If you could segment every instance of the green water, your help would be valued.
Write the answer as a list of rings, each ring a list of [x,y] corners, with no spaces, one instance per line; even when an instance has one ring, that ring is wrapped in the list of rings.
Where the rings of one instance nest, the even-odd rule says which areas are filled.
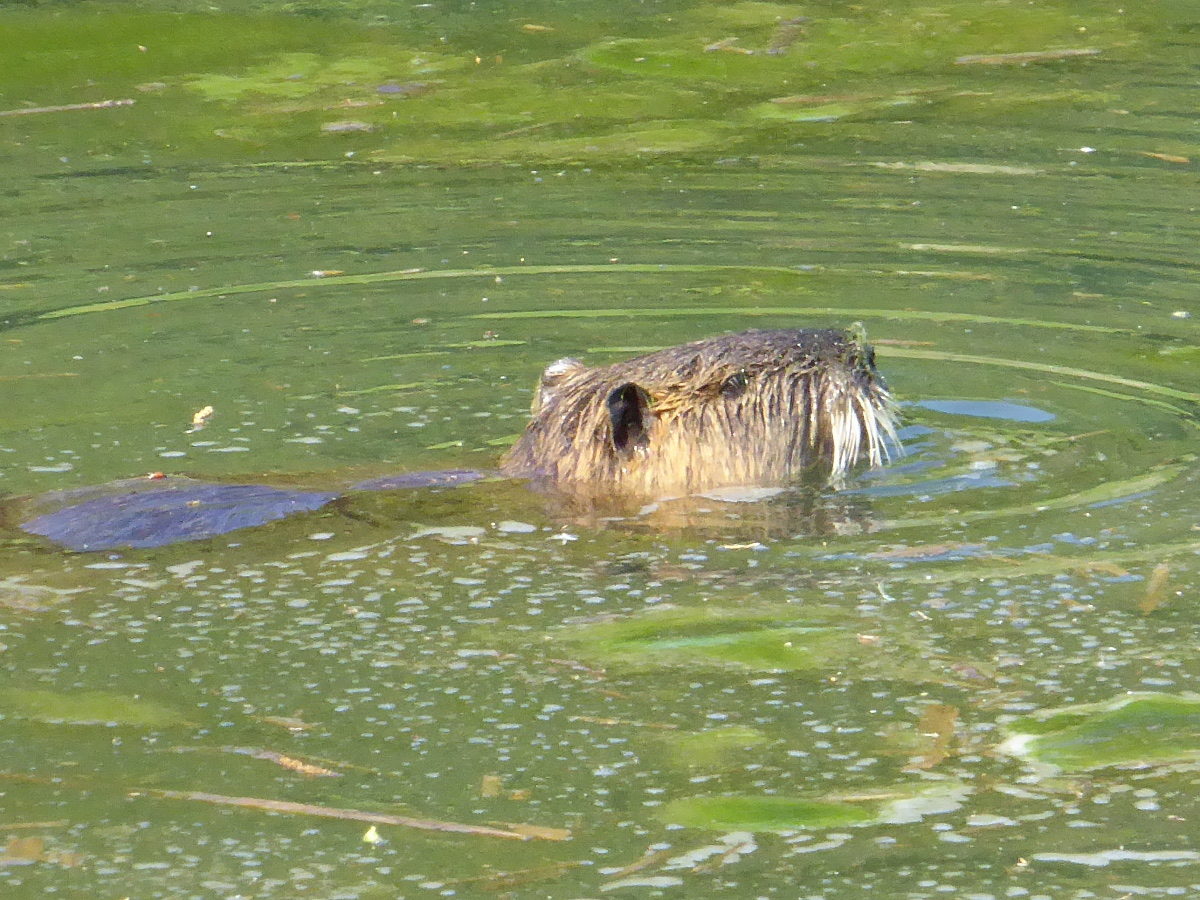
[[[491,467],[522,425],[540,368],[564,355],[602,362],[732,329],[865,323],[903,412],[906,456],[808,510],[798,501],[672,504],[608,526],[562,516],[551,501],[505,481],[345,498],[336,508],[201,543],[113,554],[67,554],[18,531],[22,500],[7,501],[0,541],[0,892],[2,897],[298,898],[687,896],[841,898],[1183,896],[1200,891],[1192,701],[1114,707],[1125,691],[1180,695],[1197,689],[1196,536],[1198,141],[1194,102],[1200,15],[1192,2],[499,4],[348,2],[8,4],[0,12],[0,492],[15,498],[154,472],[332,488],[391,471]],[[1004,745],[1014,722],[1089,703],[1051,743],[1059,769]],[[318,816],[333,808],[533,834],[525,841]]]

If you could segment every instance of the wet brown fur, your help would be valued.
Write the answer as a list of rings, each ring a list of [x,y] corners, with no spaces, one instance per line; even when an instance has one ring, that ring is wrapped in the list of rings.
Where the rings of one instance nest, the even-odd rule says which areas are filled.
[[[674,347],[604,367],[590,368],[575,360],[560,360],[546,369],[534,397],[531,422],[501,463],[505,474],[533,479],[570,493],[654,497],[701,491],[725,485],[780,485],[816,466],[836,485],[862,457],[875,467],[887,459],[895,428],[894,404],[874,364],[874,353],[857,326],[847,331],[806,329],[743,332]]]

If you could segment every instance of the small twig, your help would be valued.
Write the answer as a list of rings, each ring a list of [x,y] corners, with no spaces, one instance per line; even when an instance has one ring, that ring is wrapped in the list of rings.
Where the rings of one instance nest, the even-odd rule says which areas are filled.
[[[1025,65],[1032,62],[1051,61],[1100,55],[1101,50],[1094,48],[1073,48],[1052,50],[1000,54],[959,56],[955,61],[955,65]]]
[[[48,113],[102,109],[131,106],[135,104],[135,99],[124,99],[65,105],[23,108],[10,110],[0,110],[0,117],[30,115]]]
[[[424,819],[351,809],[326,807],[301,803],[249,797],[234,797],[203,792],[162,790],[131,791],[131,797],[144,796],[162,799],[178,799],[267,811],[339,819],[436,831],[521,840],[542,839],[568,839],[560,837],[551,837],[551,830],[532,830],[528,833],[444,821]]]
[[[63,372],[59,373],[26,373],[11,375],[0,376],[0,381],[13,381],[31,379],[78,377],[78,373],[68,372]]]
[[[647,850],[641,858],[630,864],[611,872],[605,872],[609,878],[624,877],[650,868],[663,862],[671,856],[671,850],[661,850],[655,851]]]
[[[524,126],[502,133],[495,136],[498,140],[525,134],[534,131],[549,127],[557,123],[549,122],[542,122]]]

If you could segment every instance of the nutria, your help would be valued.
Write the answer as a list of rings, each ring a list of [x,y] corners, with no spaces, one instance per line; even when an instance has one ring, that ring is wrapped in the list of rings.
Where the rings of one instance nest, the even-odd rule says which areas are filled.
[[[722,336],[667,349],[593,369],[574,359],[561,359],[547,367],[534,394],[531,422],[500,464],[505,475],[526,478],[566,493],[655,497],[736,485],[779,485],[807,470],[818,469],[831,484],[839,485],[861,456],[873,467],[883,464],[895,443],[895,408],[860,325],[844,331],[829,329],[760,330]]]
[[[734,334],[667,349],[601,368],[589,368],[574,359],[559,360],[547,368],[535,393],[531,423],[502,461],[502,472],[551,487],[569,509],[594,511],[600,504],[699,492],[723,486],[776,486],[808,470],[837,485],[862,456],[874,467],[886,460],[895,439],[894,406],[859,326],[843,331],[798,329]],[[341,492],[212,483],[162,476],[61,492],[0,505],[0,518],[16,510],[22,529],[79,551],[147,547],[212,537],[340,502]],[[417,472],[353,484],[350,492],[453,486],[485,477],[478,471]]]

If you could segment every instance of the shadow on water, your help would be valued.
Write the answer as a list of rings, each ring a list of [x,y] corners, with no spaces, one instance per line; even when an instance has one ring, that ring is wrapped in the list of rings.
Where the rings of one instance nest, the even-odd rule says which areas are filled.
[[[152,0],[134,6],[11,4],[0,12],[0,130],[8,176],[0,196],[0,491],[73,503],[91,486],[148,474],[258,487],[252,507],[274,512],[301,495],[330,501],[298,516],[173,546],[69,554],[10,528],[0,546],[0,878],[6,898],[56,893],[357,898],[514,892],[566,898],[614,891],[815,898],[1185,895],[1195,887],[1195,646],[1197,385],[1194,70],[1200,24],[1194,4],[831,4],[691,3],[501,6],[232,2],[215,11]],[[401,472],[491,469],[524,424],[538,372],[561,356],[600,362],[752,327],[839,327],[863,321],[902,410],[905,457],[838,490],[718,495],[630,510],[565,510],[513,480],[345,493],[349,485]],[[122,508],[129,529],[146,523],[141,499]]]

